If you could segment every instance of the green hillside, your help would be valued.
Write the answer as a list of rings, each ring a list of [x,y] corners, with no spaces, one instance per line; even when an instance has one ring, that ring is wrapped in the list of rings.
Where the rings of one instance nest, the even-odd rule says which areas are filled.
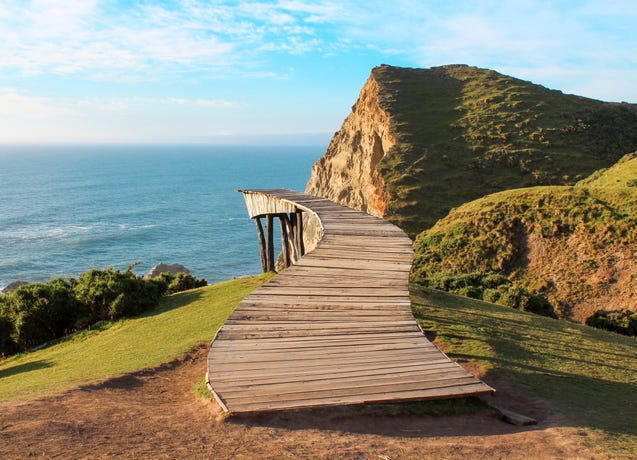
[[[622,155],[637,149],[637,104],[610,103],[569,95],[492,71],[461,65],[451,65],[428,69],[413,69],[385,66],[376,67],[372,73],[379,85],[381,107],[390,114],[392,133],[398,142],[385,157],[379,167],[390,196],[386,217],[413,235],[432,225],[452,208],[485,195],[508,189],[541,185],[573,184],[599,169],[613,165]]]
[[[566,417],[566,425],[585,429],[581,436],[600,437],[593,442],[610,458],[633,458],[637,447],[637,342],[631,338],[571,323],[560,321],[438,291],[413,287],[412,292],[413,311],[425,331],[435,335],[451,358],[481,363],[489,378],[495,378],[494,386],[498,389],[498,382],[504,382],[522,395],[541,398],[547,409],[535,409],[537,413],[526,413],[541,419],[547,416],[546,411],[556,409]]]
[[[450,286],[465,274],[484,275],[495,273],[506,277],[508,282],[528,290],[532,293],[546,295],[560,315],[582,321],[595,310],[578,315],[577,309],[600,303],[600,308],[620,306],[637,311],[637,300],[634,279],[634,268],[637,264],[634,248],[637,243],[637,154],[628,154],[611,168],[597,172],[574,186],[546,186],[504,191],[467,203],[453,210],[431,228],[418,235],[415,244],[417,257],[412,272],[412,278],[420,283],[436,287],[460,289],[464,286]],[[495,285],[474,296],[497,302],[499,286]],[[446,279],[447,286],[435,285]]]

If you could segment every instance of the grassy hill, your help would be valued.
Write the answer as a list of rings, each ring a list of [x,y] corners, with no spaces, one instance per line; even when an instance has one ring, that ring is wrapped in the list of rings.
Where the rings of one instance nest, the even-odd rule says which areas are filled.
[[[586,327],[554,320],[433,290],[412,286],[413,311],[424,330],[437,336],[437,341],[453,359],[477,363],[489,378],[530,399],[539,398],[550,407],[559,410],[566,419],[565,424],[581,428],[582,435],[591,437],[600,443],[600,451],[617,458],[626,457],[637,448],[636,387],[634,380],[637,370],[637,344],[633,339]],[[138,318],[118,322],[108,327],[44,349],[14,357],[0,363],[0,404],[28,399],[166,362],[186,352],[197,343],[208,342],[243,296],[260,285],[269,275],[241,279],[178,294],[165,298],[159,308]],[[529,414],[542,418],[545,413]]]
[[[484,275],[495,273],[502,275],[515,285],[525,288],[532,293],[546,295],[560,316],[582,321],[599,309],[637,309],[637,287],[634,279],[637,266],[637,255],[634,250],[637,239],[637,154],[628,154],[614,166],[596,173],[574,186],[548,186],[504,191],[465,204],[453,210],[444,218],[418,236],[415,243],[417,257],[412,273],[414,281],[435,287],[441,279],[470,274]],[[483,291],[479,297],[495,301],[484,294],[497,296],[497,292]],[[484,286],[493,290],[498,286]]]
[[[413,69],[385,66],[376,67],[371,73],[379,85],[379,104],[391,117],[391,132],[398,142],[378,165],[390,198],[384,216],[413,235],[432,225],[452,208],[485,195],[508,189],[540,185],[573,184],[599,169],[612,165],[623,155],[637,149],[637,104],[609,103],[566,94],[489,70],[461,65],[451,65],[428,69]]]
[[[637,343],[634,339],[584,326],[548,318],[443,292],[412,286],[413,311],[425,331],[434,333],[450,357],[460,360],[469,360],[481,363],[488,376],[512,386],[514,390],[528,396],[541,398],[549,407],[557,408],[566,418],[569,425],[584,428],[586,435],[599,435],[600,449],[612,458],[631,458],[637,448]]]

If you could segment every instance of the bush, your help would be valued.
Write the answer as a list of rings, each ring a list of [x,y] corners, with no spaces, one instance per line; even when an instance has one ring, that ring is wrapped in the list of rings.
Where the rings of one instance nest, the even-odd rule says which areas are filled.
[[[12,354],[68,334],[100,320],[113,319],[137,315],[158,305],[160,297],[166,293],[173,293],[208,285],[206,280],[184,273],[175,275],[164,273],[152,280],[145,279],[134,274],[130,265],[125,272],[109,267],[105,270],[93,269],[80,275],[80,279],[54,279],[46,283],[32,283],[21,286],[9,294],[0,294],[0,356]]]
[[[483,293],[480,288],[473,286],[466,286],[461,288],[450,291],[456,294],[476,299],[482,299],[482,295]]]
[[[76,320],[81,310],[74,297],[71,283],[61,279],[55,279],[45,283],[31,283],[20,287],[7,296],[5,300],[4,311],[13,321],[14,328],[13,335],[15,344],[20,351],[61,336],[75,329]]]
[[[483,300],[490,303],[498,303],[499,300],[501,296],[501,294],[500,290],[493,288],[488,288],[484,290],[482,297]]]
[[[532,293],[525,288],[514,284],[506,277],[495,272],[460,274],[445,272],[435,274],[423,279],[422,284],[430,288],[442,290],[469,297],[542,315],[557,318],[553,306],[544,295]]]
[[[11,317],[4,311],[2,298],[0,298],[0,357],[7,356],[16,352],[17,352],[17,345],[14,340],[15,332],[15,324]]]
[[[136,276],[129,267],[124,273],[109,266],[106,270],[93,269],[81,275],[77,284],[74,289],[78,301],[85,305],[94,321],[102,319],[114,319],[138,314],[157,305],[162,292],[161,286],[149,280]]]
[[[156,283],[161,291],[162,294],[171,294],[191,289],[202,287],[207,285],[207,280],[203,279],[199,279],[187,273],[183,272],[175,274],[172,274],[168,272],[163,272],[151,280]]]
[[[637,313],[629,310],[618,310],[614,311],[598,310],[585,321],[587,325],[600,329],[611,331],[630,336],[637,336]]]

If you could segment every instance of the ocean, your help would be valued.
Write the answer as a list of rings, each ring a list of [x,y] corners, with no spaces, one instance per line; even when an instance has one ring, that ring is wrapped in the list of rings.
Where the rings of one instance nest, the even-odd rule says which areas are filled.
[[[139,262],[133,271],[142,275],[159,262],[184,264],[194,275],[212,282],[259,273],[261,269],[255,224],[248,217],[242,195],[234,190],[256,188],[287,188],[303,192],[313,164],[324,152],[325,146],[297,147],[194,145],[13,145],[0,146],[0,289],[14,281],[45,281],[54,277],[76,277],[86,270],[111,266],[124,270],[130,265]]]

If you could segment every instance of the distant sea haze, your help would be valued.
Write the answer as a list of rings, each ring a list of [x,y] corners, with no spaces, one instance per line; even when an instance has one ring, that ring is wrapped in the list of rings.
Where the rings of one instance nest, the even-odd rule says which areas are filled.
[[[325,146],[264,147],[254,146],[175,145],[58,145],[46,146],[0,145],[0,289],[14,281],[45,281],[54,277],[75,276],[94,267],[104,268],[110,265],[123,269],[136,262],[141,262],[134,270],[142,275],[158,262],[184,264],[197,276],[213,282],[260,272],[259,250],[255,227],[248,217],[241,194],[234,191],[243,188],[287,188],[303,191],[312,165],[322,155]]]

